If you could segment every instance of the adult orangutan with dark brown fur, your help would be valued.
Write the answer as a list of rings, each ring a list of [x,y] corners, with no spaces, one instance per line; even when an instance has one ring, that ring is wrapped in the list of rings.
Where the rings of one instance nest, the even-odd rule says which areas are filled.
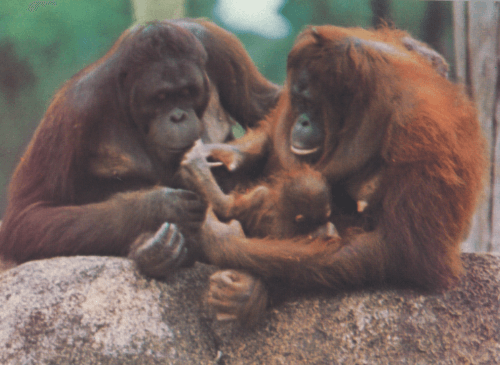
[[[211,213],[204,228],[203,250],[209,261],[224,268],[240,269],[217,272],[212,278],[208,301],[220,318],[237,318],[247,323],[259,317],[265,307],[267,286],[286,283],[296,288],[325,288],[336,290],[372,284],[387,283],[431,289],[445,288],[453,284],[461,274],[460,243],[465,236],[481,190],[486,167],[485,146],[474,106],[460,87],[445,79],[446,64],[438,54],[411,38],[404,32],[387,28],[371,31],[358,28],[348,29],[329,26],[307,28],[298,38],[288,58],[286,85],[275,111],[242,138],[225,145],[206,146],[205,154],[224,163],[231,170],[251,166],[262,168],[264,178],[283,168],[291,169],[306,162],[327,179],[336,213],[330,216],[341,236],[293,239],[245,238],[234,222],[226,226]],[[210,239],[211,234],[225,229],[226,240]],[[362,192],[367,185],[367,199]]]
[[[142,270],[150,276],[164,277],[184,262],[191,232],[196,231],[205,219],[206,205],[195,193],[186,190],[176,175],[183,154],[200,138],[207,142],[224,142],[232,139],[230,115],[245,127],[253,125],[262,118],[277,101],[279,88],[263,78],[236,37],[209,22],[185,19],[136,26],[125,32],[105,56],[75,75],[56,94],[13,176],[10,186],[8,207],[0,229],[0,256],[15,263],[62,255],[128,255],[136,260]]]

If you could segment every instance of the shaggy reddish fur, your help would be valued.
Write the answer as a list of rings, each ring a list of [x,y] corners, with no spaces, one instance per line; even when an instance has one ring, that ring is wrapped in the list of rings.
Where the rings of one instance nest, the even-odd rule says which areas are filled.
[[[315,103],[320,104],[325,136],[321,156],[308,162],[328,180],[333,198],[340,202],[340,212],[332,215],[331,221],[340,229],[341,237],[291,240],[246,238],[237,237],[223,241],[209,241],[204,248],[211,263],[228,268],[241,269],[256,275],[269,283],[278,278],[295,286],[309,287],[317,286],[335,289],[385,282],[429,288],[445,288],[454,283],[461,273],[460,244],[467,233],[482,186],[486,168],[485,145],[474,104],[466,95],[462,87],[447,80],[425,52],[417,52],[405,46],[406,32],[391,29],[367,30],[358,28],[348,29],[331,26],[320,26],[307,29],[298,38],[288,58],[288,72],[285,87],[275,111],[256,128],[231,144],[233,149],[213,147],[212,155],[230,166],[239,158],[242,164],[256,164],[265,160],[264,172],[271,175],[283,167],[292,169],[305,161],[290,151],[290,131],[298,116],[291,95],[297,79],[306,71]],[[375,163],[380,177],[375,199],[366,211],[359,213],[352,208],[354,201],[342,203],[342,198],[353,180],[361,181]],[[212,289],[211,304],[221,312],[238,312],[222,301],[231,301],[231,296],[215,285]],[[357,217],[369,223],[355,229],[347,223],[350,217]]]

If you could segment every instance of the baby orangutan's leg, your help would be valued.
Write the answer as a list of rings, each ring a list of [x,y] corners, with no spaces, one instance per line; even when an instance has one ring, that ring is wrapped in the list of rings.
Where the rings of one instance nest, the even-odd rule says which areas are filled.
[[[236,320],[244,327],[252,327],[257,323],[264,313],[267,305],[267,290],[261,280],[243,271],[231,270],[225,270],[214,273],[210,278],[210,285],[206,300],[209,307],[219,321]]]
[[[185,185],[196,192],[212,205],[213,209],[219,217],[225,219],[229,218],[229,211],[234,203],[234,198],[230,195],[226,195],[221,189],[210,170],[211,164],[207,162],[207,151],[201,140],[198,140],[190,151],[187,152],[181,164],[180,174]]]

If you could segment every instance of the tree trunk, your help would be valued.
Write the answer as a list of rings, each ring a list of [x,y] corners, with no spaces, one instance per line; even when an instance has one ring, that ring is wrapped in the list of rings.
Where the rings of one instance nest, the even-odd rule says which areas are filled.
[[[497,68],[499,59],[499,4],[495,2],[490,2],[470,1],[472,2],[454,2],[455,61],[457,78],[459,82],[465,83],[471,96],[476,102],[479,112],[479,118],[488,144],[487,146],[491,163],[486,180],[484,195],[473,222],[470,235],[463,245],[463,250],[469,252],[500,252],[500,150],[497,125],[500,115],[500,103],[498,91],[499,77]]]
[[[182,18],[185,14],[184,5],[184,0],[132,0],[132,3],[136,22],[145,22],[155,20]]]

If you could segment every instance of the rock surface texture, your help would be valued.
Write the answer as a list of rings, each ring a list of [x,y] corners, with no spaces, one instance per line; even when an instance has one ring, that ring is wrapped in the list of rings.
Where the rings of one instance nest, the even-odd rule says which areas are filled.
[[[291,299],[270,310],[264,321],[251,330],[242,330],[233,324],[212,322],[202,305],[202,296],[214,267],[198,264],[193,268],[183,270],[164,282],[143,278],[128,259],[103,257],[71,257],[29,262],[0,274],[0,364],[302,364],[500,364],[500,257],[484,254],[468,254],[463,256],[467,273],[457,287],[444,293],[426,294],[411,290],[389,289],[371,289],[346,293],[320,295]]]

